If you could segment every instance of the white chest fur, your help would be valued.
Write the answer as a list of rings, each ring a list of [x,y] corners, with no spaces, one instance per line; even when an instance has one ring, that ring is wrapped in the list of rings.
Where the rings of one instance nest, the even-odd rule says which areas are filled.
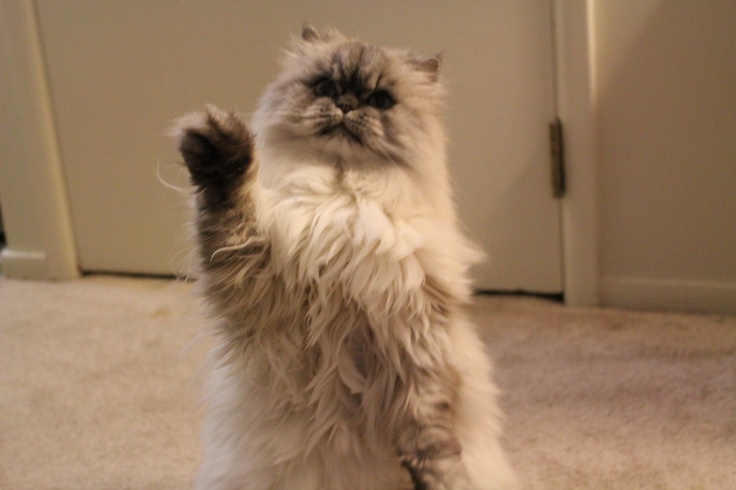
[[[277,187],[266,192],[268,204],[264,216],[274,249],[274,258],[280,273],[289,287],[297,287],[312,284],[327,291],[339,293],[346,300],[357,301],[362,308],[385,310],[394,301],[416,292],[426,281],[426,272],[419,251],[426,250],[428,220],[409,191],[401,192],[395,188],[397,183],[384,179],[367,179],[325,168],[311,170],[292,173]]]

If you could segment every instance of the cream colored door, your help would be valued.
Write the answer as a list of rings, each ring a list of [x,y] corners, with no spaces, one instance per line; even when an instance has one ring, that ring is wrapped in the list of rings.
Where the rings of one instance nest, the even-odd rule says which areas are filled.
[[[390,1],[321,0],[212,2],[37,0],[38,16],[71,206],[80,264],[83,270],[167,275],[186,268],[185,198],[158,182],[157,169],[166,181],[183,187],[187,181],[175,163],[178,159],[164,133],[172,118],[209,103],[250,113],[262,89],[276,73],[280,49],[306,20],[318,27],[331,25],[373,42],[444,54],[444,75],[449,87],[448,119],[451,161],[461,215],[470,232],[490,254],[490,264],[475,270],[479,286],[486,289],[561,292],[561,274],[558,205],[549,192],[547,124],[555,115],[550,1],[542,0],[487,0],[448,2],[441,0]]]

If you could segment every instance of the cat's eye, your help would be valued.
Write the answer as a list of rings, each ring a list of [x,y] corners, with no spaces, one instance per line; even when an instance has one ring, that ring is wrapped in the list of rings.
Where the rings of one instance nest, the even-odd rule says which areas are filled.
[[[370,95],[366,101],[368,105],[377,109],[381,110],[385,110],[389,109],[394,106],[396,102],[392,95],[388,91],[384,90],[377,90]]]
[[[327,78],[323,78],[318,80],[314,86],[313,90],[316,96],[321,97],[335,98],[338,94],[337,86],[335,84],[331,79]]]

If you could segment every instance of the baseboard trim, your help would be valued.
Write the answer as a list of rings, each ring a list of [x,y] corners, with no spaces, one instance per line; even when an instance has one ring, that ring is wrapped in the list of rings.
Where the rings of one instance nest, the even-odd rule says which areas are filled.
[[[4,277],[23,279],[48,279],[48,266],[45,252],[12,250],[6,247],[0,254],[0,269]]]
[[[601,306],[607,306],[647,310],[661,310],[703,313],[736,314],[736,282],[664,280],[645,278],[605,278],[599,281],[599,298]]]

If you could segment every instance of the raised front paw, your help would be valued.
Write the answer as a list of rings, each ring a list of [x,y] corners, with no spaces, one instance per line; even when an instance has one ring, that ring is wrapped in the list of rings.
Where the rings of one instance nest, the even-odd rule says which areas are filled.
[[[211,194],[227,195],[242,182],[248,170],[253,164],[253,138],[247,126],[235,113],[223,111],[213,106],[206,106],[204,111],[189,114],[179,119],[171,133],[177,141],[177,145],[191,176],[192,183],[201,190]]]

